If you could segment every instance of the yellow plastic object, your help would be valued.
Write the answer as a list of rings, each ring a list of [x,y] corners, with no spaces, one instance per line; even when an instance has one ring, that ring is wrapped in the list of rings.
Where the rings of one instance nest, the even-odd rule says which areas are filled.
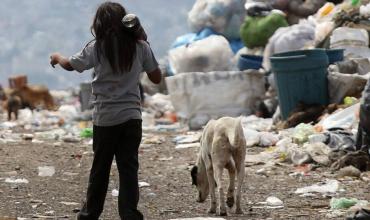
[[[328,15],[334,10],[335,6],[333,3],[326,3],[319,11],[319,15],[320,17],[324,17]]]

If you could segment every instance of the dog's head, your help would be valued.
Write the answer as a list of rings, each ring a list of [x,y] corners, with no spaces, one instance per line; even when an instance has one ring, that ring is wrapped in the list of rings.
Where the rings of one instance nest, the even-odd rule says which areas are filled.
[[[207,174],[205,171],[205,167],[195,165],[191,170],[192,185],[195,185],[197,189],[198,193],[197,203],[198,202],[200,202],[201,203],[205,201],[209,193],[209,187]]]

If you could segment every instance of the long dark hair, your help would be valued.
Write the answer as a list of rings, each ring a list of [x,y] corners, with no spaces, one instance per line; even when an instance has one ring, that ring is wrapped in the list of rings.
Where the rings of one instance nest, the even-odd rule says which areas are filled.
[[[131,70],[136,53],[136,44],[139,39],[128,29],[123,25],[122,20],[127,13],[124,7],[118,3],[110,2],[102,3],[97,10],[93,23],[91,27],[91,32],[95,38],[95,43],[99,62],[102,55],[107,59],[112,68],[115,73],[120,73],[127,72]]]

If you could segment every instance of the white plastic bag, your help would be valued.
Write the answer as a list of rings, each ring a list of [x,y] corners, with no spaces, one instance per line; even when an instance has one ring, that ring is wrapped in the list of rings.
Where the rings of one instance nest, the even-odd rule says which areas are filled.
[[[336,180],[329,180],[324,184],[314,184],[314,185],[301,188],[297,189],[295,192],[296,194],[300,194],[313,193],[315,193],[313,192],[325,194],[332,193],[336,193],[336,192],[339,188],[339,182]]]
[[[361,5],[360,8],[360,15],[368,17],[370,16],[370,4],[366,4],[368,5]]]
[[[218,118],[222,116],[238,116],[242,114],[250,114],[255,108],[256,101],[261,100],[265,93],[264,80],[264,74],[257,71],[246,71],[242,72],[239,71],[235,72],[213,72],[205,73],[201,72],[185,73],[165,78],[172,103],[179,117],[187,119],[196,118],[199,114],[203,119],[205,114],[209,119],[214,118]]]
[[[334,128],[341,128],[346,130],[349,129],[355,128],[358,121],[356,118],[355,112],[359,109],[360,103],[353,105],[343,110],[337,112],[322,120],[319,124],[322,125],[322,126],[324,130],[328,130]]]
[[[246,13],[244,8],[245,0],[197,0],[188,15],[188,22],[190,27],[193,32],[198,32],[207,27],[212,29],[217,32],[224,35],[227,39],[235,39],[239,38],[239,29],[244,20]]]
[[[270,70],[270,58],[273,54],[291,51],[299,50],[310,45],[314,45],[315,35],[315,31],[316,25],[314,21],[305,20],[297,24],[292,26],[279,28],[270,39],[265,49],[264,54],[263,66],[266,70]]]
[[[246,128],[243,127],[243,131],[247,147],[251,147],[259,144],[260,140],[260,132],[257,131],[252,129]]]
[[[370,50],[368,46],[369,44],[369,36],[367,31],[363,29],[352,28],[346,27],[339,27],[333,31],[330,41],[330,48],[339,49],[345,49],[344,53],[345,57],[354,58],[365,58],[370,57]]]
[[[192,72],[199,72],[222,71],[227,71],[232,70],[232,59],[234,55],[230,47],[228,42],[225,38],[221,36],[214,35],[207,38],[173,49],[169,51],[169,61],[172,68],[175,74],[179,73]]]
[[[323,143],[316,143],[312,144],[306,143],[303,147],[305,150],[310,156],[314,161],[325,166],[331,165],[330,164],[329,155],[331,152],[332,151],[331,148]]]

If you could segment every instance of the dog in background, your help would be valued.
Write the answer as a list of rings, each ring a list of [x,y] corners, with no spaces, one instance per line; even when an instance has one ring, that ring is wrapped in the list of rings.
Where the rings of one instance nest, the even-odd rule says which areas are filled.
[[[14,115],[16,121],[18,118],[18,112],[22,107],[22,102],[20,97],[15,95],[12,95],[5,99],[3,103],[3,108],[7,110],[8,117],[8,121],[11,121],[12,117],[12,112]]]
[[[11,93],[11,95],[15,95],[20,97],[22,101],[22,106],[27,107],[28,107],[32,110],[37,108],[35,107],[41,106],[46,109],[49,110],[55,110],[56,106],[55,108],[54,100],[48,89],[44,86],[29,86],[27,85],[20,88],[14,89]]]
[[[235,187],[235,176],[237,176],[236,203],[236,214],[243,214],[242,209],[240,204],[241,200],[242,186],[245,174],[245,165],[244,165],[246,150],[246,144],[240,117],[238,118],[225,117],[217,120],[212,120],[206,125],[201,138],[201,148],[195,166],[191,169],[191,174],[193,185],[196,185],[198,192],[198,197],[197,202],[204,202],[210,193],[211,199],[211,203],[209,213],[216,213],[221,216],[226,216],[227,214],[224,195],[224,188],[222,182],[222,175],[225,167],[229,173],[229,183],[226,203],[230,209],[234,206],[235,197],[234,193]],[[216,193],[215,192],[216,186],[217,188],[219,197],[218,202],[219,207],[217,211]]]

